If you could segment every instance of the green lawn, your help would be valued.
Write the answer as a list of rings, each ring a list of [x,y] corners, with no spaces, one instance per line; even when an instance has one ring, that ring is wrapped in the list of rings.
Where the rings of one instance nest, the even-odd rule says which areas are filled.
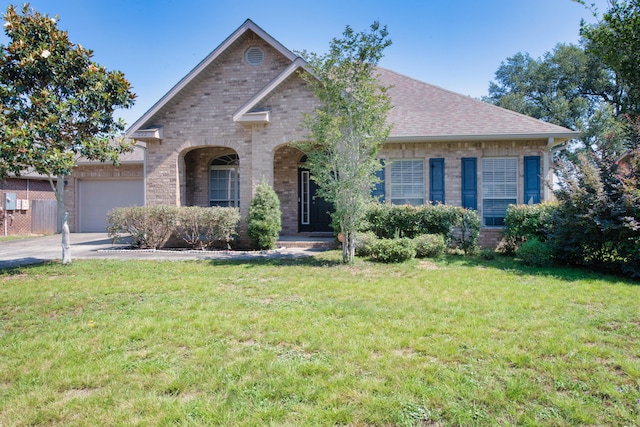
[[[167,425],[317,426],[582,425],[640,425],[640,285],[625,280],[569,269],[528,269],[509,259],[483,261],[453,256],[437,261],[413,261],[399,265],[383,265],[359,261],[353,267],[338,265],[340,254],[335,250],[304,261],[162,262],[78,261],[67,267],[56,264],[0,271],[0,426],[62,425]]]

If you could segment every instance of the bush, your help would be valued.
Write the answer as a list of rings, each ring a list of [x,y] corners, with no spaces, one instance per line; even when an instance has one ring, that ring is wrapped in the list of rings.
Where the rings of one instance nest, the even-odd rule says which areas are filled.
[[[430,204],[415,206],[405,205],[401,206],[378,203],[373,203],[368,206],[361,231],[373,231],[379,238],[386,239],[398,237],[405,237],[412,238],[424,234],[438,234],[444,236],[445,244],[456,243],[470,253],[476,251],[480,227],[480,220],[476,212],[455,206],[439,204],[434,205]]]
[[[446,250],[446,246],[444,238],[442,235],[434,234],[424,234],[414,238],[413,240],[416,252],[416,258],[435,258],[443,255]]]
[[[552,250],[550,246],[534,237],[528,240],[519,247],[516,252],[517,256],[527,265],[539,267],[546,267],[551,265],[552,261]]]
[[[275,192],[267,182],[263,182],[256,187],[255,195],[250,204],[247,217],[248,229],[248,233],[254,244],[259,249],[270,249],[274,248],[278,239],[281,228],[281,217],[280,202]]]
[[[479,248],[479,235],[481,224],[480,218],[476,211],[464,209],[462,213],[458,228],[459,232],[459,237],[457,241],[458,246],[468,255],[478,254]]]
[[[395,239],[379,239],[373,244],[370,257],[375,261],[386,263],[395,263],[402,262],[414,258],[416,254],[416,251],[412,240],[408,238],[397,238]]]
[[[489,261],[494,260],[496,257],[496,251],[493,249],[486,248],[481,250],[479,254],[482,259]]]
[[[552,230],[553,219],[558,211],[559,207],[558,203],[552,202],[545,202],[545,203],[530,205],[511,205],[508,207],[505,219],[505,228],[503,232],[504,241],[501,245],[501,249],[507,254],[514,255],[519,246],[529,239],[535,238],[542,242],[544,242],[548,240]]]
[[[355,239],[355,252],[356,256],[367,257],[371,255],[374,246],[378,239],[374,232],[357,232]]]
[[[230,243],[237,235],[238,225],[241,219],[239,208],[227,207],[211,207],[205,208],[205,213],[203,217],[205,234],[204,235],[204,246],[208,248],[216,247],[216,245],[223,244],[228,248]]]
[[[560,169],[559,189],[555,193],[560,205],[557,213],[554,218],[554,226],[551,238],[554,250],[554,257],[558,262],[587,267],[601,272],[605,271],[617,274],[623,274],[640,280],[640,152],[636,149],[625,162],[618,162],[617,157],[605,152],[602,156],[588,155],[581,155],[576,163]]]
[[[199,207],[194,206],[179,208],[175,230],[176,235],[187,243],[190,247],[202,249],[211,248],[219,244],[229,245],[237,233],[237,227],[240,220],[240,214],[238,208],[222,207]]]
[[[172,206],[146,206],[144,207],[138,207],[116,208],[110,211],[107,216],[107,230],[109,237],[116,241],[123,234],[131,234],[133,247],[157,249],[163,246],[169,238],[174,229],[177,221],[178,211],[178,207]]]
[[[227,244],[235,237],[240,219],[239,209],[216,207],[208,208],[200,207],[146,206],[139,207],[115,208],[108,213],[107,220],[107,230],[110,237],[116,242],[123,234],[131,234],[133,247],[158,249],[164,246],[173,232],[192,247],[208,248],[219,242],[223,242]]]

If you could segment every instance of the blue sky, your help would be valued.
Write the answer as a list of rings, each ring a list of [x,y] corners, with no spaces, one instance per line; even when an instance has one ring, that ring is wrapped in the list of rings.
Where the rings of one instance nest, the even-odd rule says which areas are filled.
[[[367,0],[280,1],[248,0],[30,0],[31,6],[42,13],[60,16],[59,28],[68,31],[71,40],[95,51],[94,60],[107,68],[123,71],[137,95],[136,105],[131,110],[122,110],[117,113],[131,125],[158,100],[248,18],[252,20],[289,49],[322,53],[326,51],[330,40],[341,35],[347,24],[357,31],[364,30],[375,20],[387,25],[393,44],[388,48],[380,65],[414,78],[472,97],[487,95],[488,86],[501,62],[518,52],[526,52],[536,58],[553,49],[557,43],[578,43],[581,18],[593,23],[593,15],[581,5],[570,0]],[[606,10],[607,0],[588,0],[602,12]],[[4,44],[8,41],[2,32],[0,42]],[[9,3],[1,7],[4,14]]]

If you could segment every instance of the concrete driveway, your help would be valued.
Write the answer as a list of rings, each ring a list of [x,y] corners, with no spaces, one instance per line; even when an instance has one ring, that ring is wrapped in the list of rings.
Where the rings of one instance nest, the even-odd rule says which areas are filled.
[[[174,260],[242,259],[263,258],[296,258],[310,256],[319,251],[316,249],[289,247],[282,247],[272,251],[205,251],[133,250],[124,250],[128,247],[126,241],[114,245],[105,233],[71,233],[71,252],[72,260],[79,259],[109,259]],[[53,235],[0,242],[0,269],[4,269],[24,265],[40,263],[62,259],[61,235]]]

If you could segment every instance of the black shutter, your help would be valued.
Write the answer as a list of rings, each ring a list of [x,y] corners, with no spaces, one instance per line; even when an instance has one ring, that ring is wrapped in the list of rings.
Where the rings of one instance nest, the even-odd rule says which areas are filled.
[[[462,174],[462,207],[469,209],[477,210],[477,158],[461,158]]]
[[[540,156],[524,156],[524,204],[534,203],[532,204],[540,203],[541,195],[540,159]]]
[[[429,198],[432,203],[445,203],[445,185],[444,162],[444,158],[433,158],[429,160],[430,176],[430,194]]]

